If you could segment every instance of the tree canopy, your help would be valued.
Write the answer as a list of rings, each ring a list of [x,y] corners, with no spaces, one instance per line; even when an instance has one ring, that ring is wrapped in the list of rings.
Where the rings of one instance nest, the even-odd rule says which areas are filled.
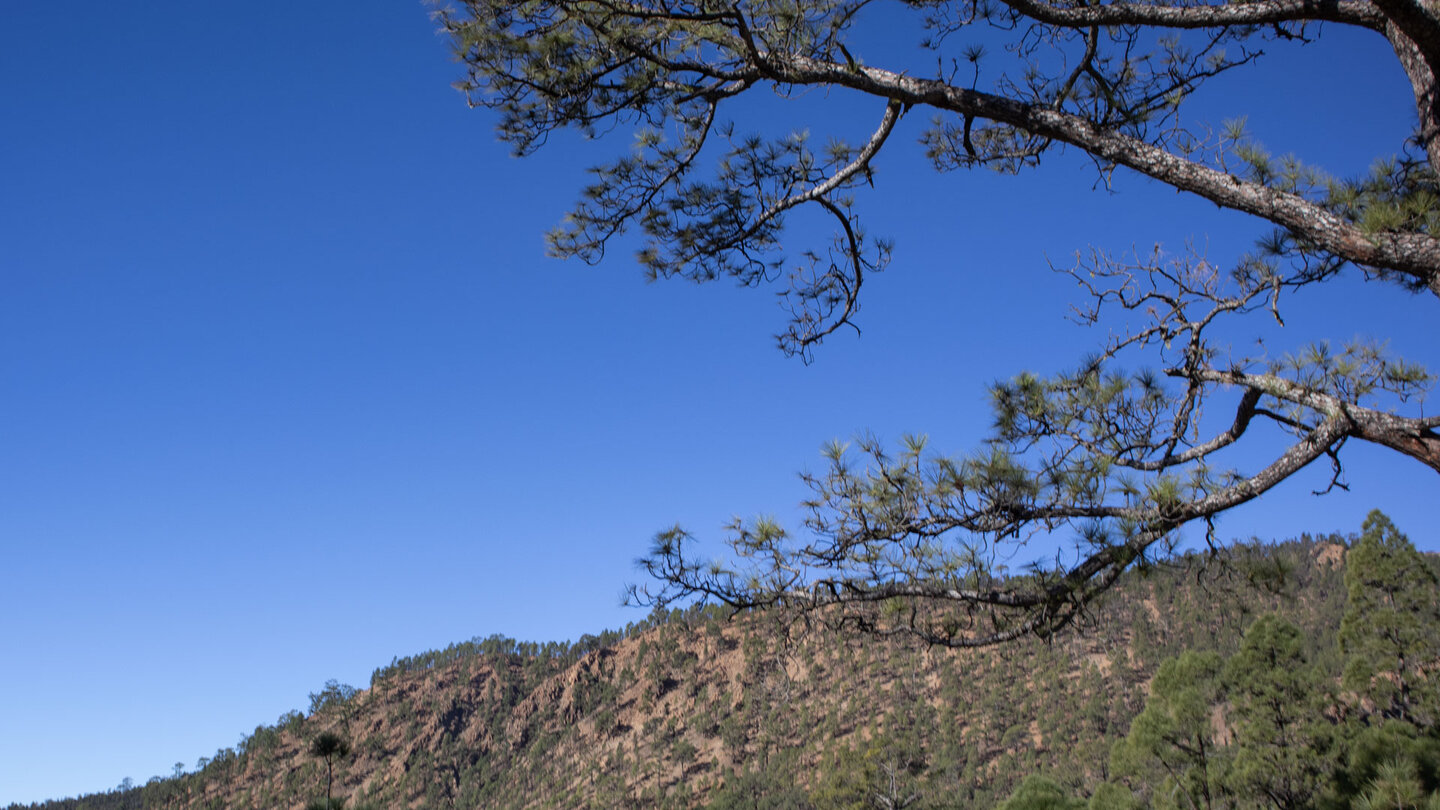
[[[1440,578],[1387,516],[1377,510],[1368,515],[1359,541],[1348,555],[1345,578],[1349,598],[1339,634],[1341,647],[1348,657],[1344,678],[1344,684],[1372,701],[1378,714],[1432,727],[1440,720],[1440,689],[1419,687],[1423,674],[1440,656]]]
[[[1351,439],[1378,444],[1440,473],[1440,419],[1418,408],[1433,378],[1370,341],[1302,346],[1280,355],[1233,345],[1237,317],[1279,317],[1294,292],[1346,273],[1440,297],[1436,159],[1440,157],[1440,11],[1424,0],[1282,0],[1083,3],[1037,0],[463,0],[438,14],[467,73],[459,85],[471,102],[499,113],[499,133],[521,156],[535,152],[559,129],[634,131],[634,149],[602,167],[550,244],[554,253],[594,262],[629,228],[644,238],[638,257],[650,277],[778,286],[790,319],[777,337],[782,351],[808,359],[826,337],[855,324],[863,283],[890,262],[891,244],[866,232],[859,215],[875,162],[904,116],[927,116],[920,144],[936,169],[1026,170],[1059,149],[1078,150],[1093,161],[1101,183],[1125,170],[1251,216],[1273,229],[1230,267],[1217,266],[1196,252],[1111,255],[1094,249],[1068,271],[1084,292],[1078,319],[1112,330],[1073,371],[1048,378],[1025,374],[992,387],[995,431],[983,450],[961,458],[934,454],[918,438],[893,451],[870,439],[829,447],[825,471],[805,477],[812,490],[803,539],[767,519],[733,524],[731,560],[697,560],[685,529],[662,531],[643,565],[657,582],[634,589],[636,601],[660,604],[698,596],[738,607],[785,607],[879,632],[911,633],[937,645],[974,646],[1063,629],[1126,570],[1166,552],[1186,523],[1201,522],[1212,540],[1214,516],[1252,500],[1313,463],[1332,466],[1331,486],[1343,486],[1342,450]],[[1215,79],[1249,67],[1270,41],[1310,42],[1336,26],[1363,30],[1387,41],[1414,94],[1416,123],[1366,177],[1345,180],[1265,150],[1236,122],[1202,125],[1181,114],[1187,102]],[[751,134],[740,99],[763,91],[793,101],[815,87],[872,98],[877,117],[868,140],[815,145],[805,134]],[[1076,553],[1010,578],[999,570],[1008,546],[1038,534],[1076,537]],[[885,62],[894,56],[859,34],[864,22],[919,32],[935,61],[927,73]],[[833,242],[787,259],[779,238],[788,214],[814,210],[834,224]],[[1254,469],[1233,469],[1224,453],[1265,430],[1288,438]]]
[[[342,759],[348,756],[351,749],[348,741],[332,731],[326,731],[321,733],[312,740],[308,752],[313,756],[324,759],[326,763],[326,792],[323,810],[334,810],[343,805],[343,801],[337,803],[332,797],[333,773],[333,763],[336,758]]]

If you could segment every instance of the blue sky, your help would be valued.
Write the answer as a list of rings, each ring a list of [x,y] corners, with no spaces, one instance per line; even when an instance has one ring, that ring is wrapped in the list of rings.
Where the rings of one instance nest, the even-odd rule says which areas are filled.
[[[623,250],[598,268],[544,258],[543,232],[558,222],[593,165],[625,146],[562,138],[534,159],[516,160],[449,85],[460,74],[419,3],[14,3],[0,14],[0,600],[0,804],[80,794],[188,766],[295,707],[330,677],[361,686],[389,659],[495,631],[532,640],[568,639],[642,618],[618,599],[652,533],[678,522],[713,540],[733,514],[791,517],[822,443],[867,429],[887,439],[925,431],[938,449],[965,452],[988,427],[984,383],[1019,371],[1063,369],[1100,338],[1062,320],[1073,289],[1045,267],[1092,243],[1114,249],[1198,239],[1223,258],[1248,248],[1254,223],[1126,175],[1106,194],[1081,160],[1063,157],[1024,177],[931,173],[913,143],[920,121],[905,121],[863,206],[872,232],[897,239],[895,264],[867,288],[860,338],[836,336],[807,367],[772,349],[782,319],[771,295],[722,285],[646,284]],[[1412,119],[1405,83],[1379,41],[1341,35],[1304,50],[1281,46],[1257,69],[1225,81],[1198,110],[1217,120],[1245,113],[1260,139],[1347,176],[1395,149]],[[1433,527],[1436,479],[1416,463],[1354,446],[1348,492],[1314,499],[1320,471],[1222,519],[1223,538],[1356,530],[1369,508],[1384,508],[1421,548],[1440,549]],[[1438,365],[1433,301],[1349,279],[1292,304],[1284,337],[1378,335],[1408,357]],[[860,136],[879,106],[815,118]]]

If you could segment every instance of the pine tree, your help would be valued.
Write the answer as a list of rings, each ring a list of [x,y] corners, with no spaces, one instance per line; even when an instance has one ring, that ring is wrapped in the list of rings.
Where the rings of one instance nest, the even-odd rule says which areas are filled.
[[[998,806],[997,810],[1086,810],[1088,804],[1085,800],[1071,796],[1062,785],[1050,778],[1033,774],[1026,777],[1014,793]]]
[[[1219,745],[1210,717],[1221,698],[1222,659],[1217,653],[1188,651],[1161,664],[1153,682],[1150,698],[1141,714],[1134,719],[1127,737],[1114,745],[1111,768],[1119,776],[1131,778],[1134,787],[1149,794],[1155,808],[1182,810],[1217,810],[1231,805],[1225,783],[1225,753]]]
[[[312,742],[309,750],[312,756],[323,758],[326,762],[327,776],[326,795],[323,810],[335,810],[338,806],[343,805],[343,801],[338,805],[332,797],[333,771],[333,763],[335,759],[347,756],[351,750],[348,741],[331,731],[326,731],[317,736]]]
[[[1320,792],[1334,763],[1330,726],[1322,714],[1328,702],[1322,674],[1307,660],[1302,633],[1291,623],[1275,615],[1266,615],[1255,621],[1246,632],[1241,649],[1226,662],[1225,675],[1231,711],[1233,762],[1227,779],[1235,793],[1278,810],[1298,810],[1311,805]]]
[[[1434,569],[1384,513],[1372,510],[1363,525],[1363,535],[1347,555],[1345,579],[1347,602],[1338,640],[1346,660],[1343,685],[1368,702],[1381,717],[1397,719],[1427,728],[1433,727],[1440,716],[1440,689],[1433,672],[1440,659],[1440,580]]]

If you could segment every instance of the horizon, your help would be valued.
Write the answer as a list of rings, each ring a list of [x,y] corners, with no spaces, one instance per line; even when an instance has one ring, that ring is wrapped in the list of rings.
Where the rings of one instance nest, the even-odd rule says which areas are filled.
[[[443,647],[394,656],[390,664],[377,666],[371,676],[361,685],[336,683],[333,679],[315,687],[317,693],[334,683],[341,687],[353,687],[357,694],[368,691],[392,678],[402,678],[413,674],[414,670],[385,671],[406,663],[407,659],[419,659],[433,653],[443,652]],[[130,781],[129,787],[138,789],[153,778],[168,779],[177,776],[185,776],[200,771],[200,761],[188,764],[176,761],[175,767],[183,766],[180,772],[161,773],[145,778],[124,777],[121,784],[113,787],[69,796],[53,796],[39,801],[61,801],[69,799],[81,799],[88,795],[102,794],[126,788],[124,781]],[[637,638],[674,620],[669,618],[652,621],[653,610],[645,618],[622,627],[601,629],[588,634],[598,637],[610,633],[618,634],[621,640]],[[459,646],[487,641],[497,636],[519,647],[534,645],[540,647],[555,643],[569,650],[580,642],[580,638],[565,640],[546,640],[511,638],[498,633],[487,637],[476,636],[465,640],[458,640],[447,646]],[[1261,541],[1263,547],[1276,548],[1289,543],[1329,543],[1336,539],[1336,535],[1310,535]],[[436,670],[456,665],[459,660],[482,653],[468,653],[432,666]],[[1269,593],[1267,586],[1254,585],[1251,589],[1255,595]],[[295,711],[307,719],[316,716],[303,706]],[[1346,541],[1358,540],[1358,532],[1352,532],[1339,539]],[[273,721],[261,724],[276,729],[284,727],[284,723]],[[238,734],[242,738],[259,731],[258,727]],[[1426,555],[1440,557],[1440,551],[1420,551]],[[1076,639],[1086,637],[1084,630],[1075,632]],[[1201,549],[1191,549],[1188,553],[1203,554]],[[1127,571],[1124,580],[1129,578],[1135,571]],[[210,760],[210,755],[201,755],[200,760]],[[743,617],[748,611],[739,611],[735,615]],[[3,806],[26,806],[22,802]],[[219,755],[223,751],[217,750],[212,754]],[[1324,560],[1324,556],[1317,556],[1316,560]],[[912,644],[917,649],[925,645]]]
[[[495,119],[449,87],[461,74],[422,4],[359,3],[338,11],[270,2],[234,9],[165,2],[134,9],[87,1],[60,12],[34,1],[10,4],[0,36],[0,89],[10,122],[0,164],[7,185],[0,248],[8,289],[0,316],[0,418],[8,459],[0,468],[0,533],[6,551],[3,692],[12,696],[0,745],[0,806],[100,792],[193,763],[297,706],[329,679],[360,685],[386,660],[489,634],[562,641],[639,621],[645,613],[616,603],[653,534],[679,522],[716,550],[730,517],[769,514],[798,531],[805,490],[796,473],[820,467],[823,443],[871,431],[893,446],[907,432],[928,434],[933,449],[959,454],[978,447],[991,422],[984,385],[1023,371],[1068,368],[1103,337],[1065,321],[1073,286],[1046,267],[1090,246],[1203,243],[1222,258],[1240,254],[1264,228],[1253,220],[1120,173],[1114,194],[1095,189],[1094,169],[1072,154],[1016,177],[931,171],[906,120],[860,208],[874,233],[896,239],[895,262],[867,288],[860,335],[836,333],[806,366],[773,348],[784,317],[768,292],[644,281],[625,244],[598,267],[546,258],[543,237],[577,198],[589,167],[624,150],[627,132],[590,142],[568,136],[519,161],[494,136]],[[1330,30],[1310,47],[1275,42],[1276,54],[1199,94],[1192,115],[1246,115],[1261,142],[1349,177],[1410,132],[1414,101],[1382,42]],[[1350,490],[1313,498],[1329,473],[1316,467],[1218,521],[1222,540],[1356,533],[1370,509],[1384,510],[1421,551],[1440,552],[1431,519],[1437,487],[1419,463],[1355,442],[1345,450]],[[1286,309],[1285,349],[1312,335],[1380,335],[1407,359],[1440,369],[1429,302],[1350,273]],[[1314,127],[1306,111],[1345,98],[1348,120]],[[815,121],[846,131],[855,118],[837,111]],[[803,221],[788,243],[807,247]]]

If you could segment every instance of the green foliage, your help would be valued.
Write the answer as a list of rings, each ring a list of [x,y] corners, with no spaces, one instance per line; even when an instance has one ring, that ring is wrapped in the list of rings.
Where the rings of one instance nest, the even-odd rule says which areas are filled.
[[[323,689],[317,693],[309,693],[310,713],[314,714],[333,708],[342,708],[358,694],[358,690],[353,686],[346,684],[340,684],[337,680],[331,679],[326,682]]]
[[[698,753],[698,749],[686,739],[678,739],[672,747],[671,756],[674,760],[683,766],[687,766],[694,761]]]
[[[1335,794],[1340,803],[1359,803],[1381,783],[1414,778],[1422,795],[1433,795],[1440,791],[1440,736],[1434,729],[1422,730],[1410,723],[1394,719],[1360,729],[1350,742],[1348,759],[1335,775]]]
[[[1375,777],[1367,784],[1364,792],[1353,804],[1354,810],[1437,810],[1440,806],[1440,793],[1426,793],[1413,762],[1406,760],[1395,760],[1383,763],[1377,770]]]
[[[825,767],[826,776],[809,795],[810,803],[818,810],[867,810],[874,807],[899,809],[913,805],[924,796],[920,778],[927,768],[926,756],[915,740],[900,738],[887,733],[878,735],[858,750],[846,747],[835,753]]]
[[[1425,560],[1384,514],[1376,511],[1367,516],[1359,542],[1348,552],[1345,580],[1348,596],[1339,634],[1340,647],[1346,658],[1343,684],[1367,700],[1380,715],[1433,727],[1440,718],[1440,693],[1433,675],[1426,672],[1440,657],[1440,579],[1431,563]]]
[[[320,734],[311,743],[309,751],[312,756],[328,759],[332,757],[343,757],[348,755],[350,748],[349,743],[335,733],[326,731]]]
[[[1230,719],[1233,729],[1231,769],[1226,778],[1233,794],[1254,798],[1279,810],[1297,810],[1312,806],[1335,766],[1331,725],[1322,712],[1335,701],[1325,688],[1325,675],[1310,664],[1304,651],[1304,639],[1298,627],[1271,613],[1260,618],[1247,630],[1241,649],[1226,663],[1225,676],[1231,708]]]
[[[1049,778],[1033,774],[1026,777],[1013,794],[998,806],[997,810],[1086,810],[1088,803],[1085,799],[1073,797],[1063,786]]]
[[[1188,651],[1163,663],[1155,676],[1146,708],[1132,723],[1128,735],[1114,746],[1110,767],[1119,775],[1132,778],[1136,787],[1148,791],[1156,808],[1191,810],[1211,810],[1221,803],[1226,792],[1224,755],[1210,719],[1222,695],[1222,659],[1217,653]]]
[[[1390,355],[1386,347],[1373,341],[1353,341],[1345,343],[1337,353],[1329,343],[1323,341],[1309,345],[1268,364],[1271,372],[1291,380],[1309,390],[1329,394],[1347,402],[1379,404],[1382,395],[1395,397],[1403,401],[1422,397],[1434,385],[1434,377],[1425,368]],[[1286,409],[1294,416],[1302,415],[1304,409],[1298,405],[1291,405]]]
[[[805,810],[810,806],[805,793],[795,782],[794,776],[778,768],[751,769],[728,774],[721,787],[711,792],[705,807],[709,810]]]
[[[298,734],[302,728],[305,718],[303,714],[298,711],[292,710],[281,715],[277,720],[276,728],[281,728],[293,734]]]
[[[1374,511],[1364,523],[1365,533],[1349,553],[1345,573],[1346,605],[1337,638],[1348,655],[1345,684],[1357,692],[1352,703],[1332,689],[1338,672],[1313,660],[1306,634],[1290,621],[1269,613],[1251,623],[1238,649],[1224,661],[1217,654],[1188,651],[1162,664],[1153,682],[1149,701],[1111,757],[1113,770],[1155,808],[1274,808],[1278,810],[1423,807],[1440,800],[1440,732],[1430,720],[1433,684],[1420,661],[1436,662],[1435,577],[1431,562],[1419,555],[1384,515]]]
[[[346,758],[350,753],[350,746],[348,741],[331,731],[324,731],[313,739],[308,749],[311,756],[324,759],[326,763],[326,795],[324,801],[323,810],[329,810],[332,804],[331,790],[333,781],[333,760]]]
[[[1100,783],[1091,795],[1087,804],[1087,810],[1141,810],[1145,806],[1130,790],[1120,785],[1108,781]]]

